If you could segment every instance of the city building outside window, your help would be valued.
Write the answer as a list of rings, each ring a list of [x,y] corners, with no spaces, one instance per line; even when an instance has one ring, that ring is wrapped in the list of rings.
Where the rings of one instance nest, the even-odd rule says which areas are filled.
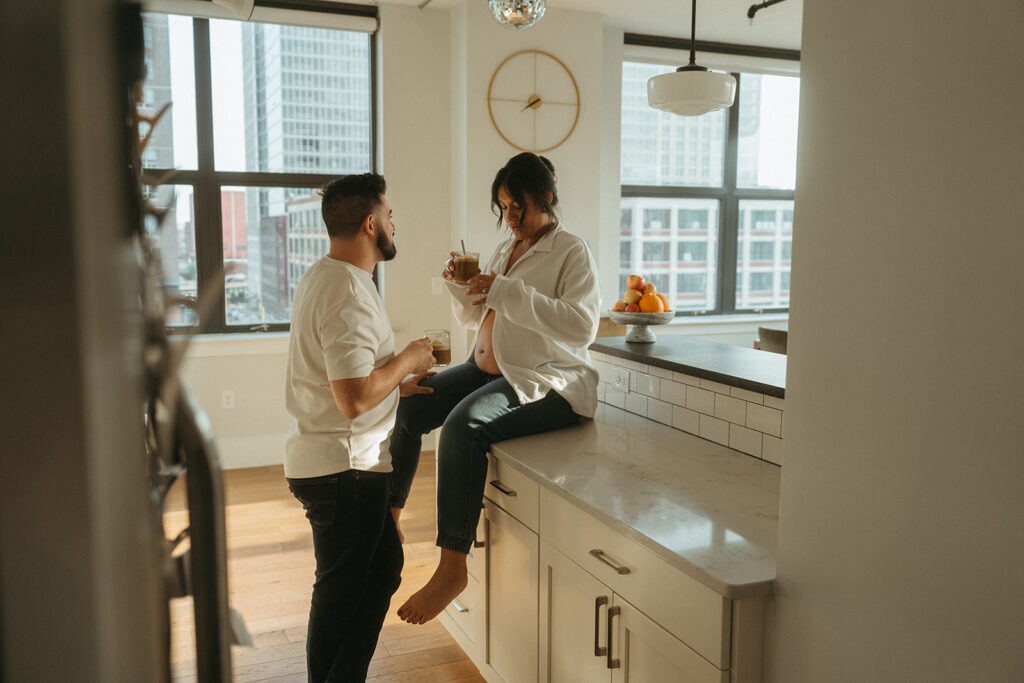
[[[173,106],[154,131],[142,165],[150,178],[159,178],[174,170],[166,184],[151,190],[153,204],[170,209],[161,226],[149,226],[157,242],[166,289],[188,301],[217,294],[205,320],[197,320],[193,309],[185,304],[170,312],[169,325],[209,332],[238,332],[284,330],[288,327],[295,287],[307,268],[328,251],[328,238],[320,214],[320,201],[315,190],[338,175],[374,171],[373,152],[372,62],[373,36],[364,32],[144,13],[147,76],[144,86],[146,110],[157,111],[169,101]]]
[[[681,117],[656,110],[647,105],[646,80],[666,71],[667,65],[626,60],[622,70],[620,289],[624,289],[627,275],[635,273],[655,282],[680,315],[784,311],[788,309],[795,170],[799,77],[737,72],[738,90],[735,106],[698,117]]]

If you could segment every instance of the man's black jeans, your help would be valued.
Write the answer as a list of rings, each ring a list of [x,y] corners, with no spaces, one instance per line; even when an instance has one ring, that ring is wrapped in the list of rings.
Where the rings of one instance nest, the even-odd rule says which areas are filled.
[[[399,586],[404,559],[401,543],[388,504],[390,474],[350,470],[338,474],[306,479],[288,479],[289,488],[305,509],[312,528],[316,567],[307,636],[307,670],[309,683],[364,681],[391,598]]]

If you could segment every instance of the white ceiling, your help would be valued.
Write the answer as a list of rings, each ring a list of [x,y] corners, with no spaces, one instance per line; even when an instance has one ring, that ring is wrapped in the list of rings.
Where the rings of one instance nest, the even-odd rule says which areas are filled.
[[[793,49],[800,49],[803,0],[788,0],[758,11],[753,21],[747,18],[747,11],[755,0],[704,0],[697,5],[696,38],[701,40]],[[548,0],[549,9],[560,8],[601,13],[605,16],[607,24],[621,27],[629,32],[689,38],[691,5],[690,0]],[[419,6],[424,0],[355,0],[364,4],[395,4]],[[457,5],[463,0],[429,0],[425,10],[447,9]],[[486,0],[464,0],[469,2],[486,2]]]

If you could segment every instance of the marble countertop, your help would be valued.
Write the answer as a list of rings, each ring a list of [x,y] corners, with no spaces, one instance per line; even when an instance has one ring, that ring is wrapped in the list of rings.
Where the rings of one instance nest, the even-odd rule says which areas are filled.
[[[602,403],[594,419],[566,429],[496,443],[491,448],[496,456],[659,556],[668,563],[726,597],[734,599],[772,595],[774,587],[780,468],[742,453]]]
[[[677,335],[660,334],[654,343],[627,343],[624,337],[599,337],[590,347],[593,351],[714,381],[780,398],[785,397],[786,366],[787,356],[748,348]]]

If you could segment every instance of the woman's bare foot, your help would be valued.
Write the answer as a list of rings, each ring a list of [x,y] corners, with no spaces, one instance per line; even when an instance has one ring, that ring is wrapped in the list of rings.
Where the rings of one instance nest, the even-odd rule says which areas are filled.
[[[405,538],[400,526],[399,521],[402,512],[402,508],[398,508],[392,507],[391,511],[396,529],[400,541],[404,546]]]
[[[437,616],[448,604],[464,590],[468,582],[467,573],[467,555],[442,548],[439,565],[425,586],[411,596],[398,610],[398,615],[403,621],[414,624],[423,624]]]

